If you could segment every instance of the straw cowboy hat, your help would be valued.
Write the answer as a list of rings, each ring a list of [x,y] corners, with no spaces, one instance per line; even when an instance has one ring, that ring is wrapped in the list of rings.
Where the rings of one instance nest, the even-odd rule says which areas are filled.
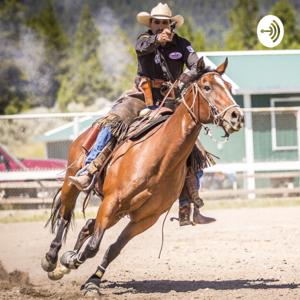
[[[172,16],[172,12],[169,6],[165,4],[160,3],[152,9],[150,14],[146,12],[141,12],[137,14],[137,22],[148,27],[150,26],[150,20],[151,18],[160,19],[169,19],[176,22],[176,27],[178,28],[183,25],[184,21],[184,17],[180,15]]]

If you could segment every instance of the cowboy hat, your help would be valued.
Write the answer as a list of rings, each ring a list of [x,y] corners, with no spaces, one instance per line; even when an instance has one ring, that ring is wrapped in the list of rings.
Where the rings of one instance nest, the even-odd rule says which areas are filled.
[[[178,28],[183,25],[184,21],[184,17],[180,15],[172,16],[172,12],[169,6],[165,4],[160,3],[152,9],[150,14],[146,12],[141,12],[137,14],[137,22],[148,27],[150,26],[150,20],[151,18],[160,19],[168,19],[176,22],[176,27]]]

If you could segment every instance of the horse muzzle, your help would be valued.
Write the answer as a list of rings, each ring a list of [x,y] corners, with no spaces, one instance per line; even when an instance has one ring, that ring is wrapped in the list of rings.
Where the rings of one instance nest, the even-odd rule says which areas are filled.
[[[225,131],[229,134],[239,131],[244,125],[244,115],[240,107],[232,107],[225,113],[222,119],[222,125]]]

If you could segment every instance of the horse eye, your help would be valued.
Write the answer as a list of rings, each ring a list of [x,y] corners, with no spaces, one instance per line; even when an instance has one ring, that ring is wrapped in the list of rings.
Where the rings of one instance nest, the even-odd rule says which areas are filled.
[[[210,91],[211,89],[209,86],[205,85],[204,88],[205,91]]]

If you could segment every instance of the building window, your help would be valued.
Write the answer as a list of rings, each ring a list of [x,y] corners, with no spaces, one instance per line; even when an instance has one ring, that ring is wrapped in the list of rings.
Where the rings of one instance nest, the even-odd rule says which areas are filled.
[[[297,129],[297,111],[295,110],[293,111],[289,111],[279,112],[273,111],[271,112],[272,140],[272,151],[283,150],[298,150]],[[272,98],[271,101],[271,107],[299,107],[300,110],[300,98]]]

